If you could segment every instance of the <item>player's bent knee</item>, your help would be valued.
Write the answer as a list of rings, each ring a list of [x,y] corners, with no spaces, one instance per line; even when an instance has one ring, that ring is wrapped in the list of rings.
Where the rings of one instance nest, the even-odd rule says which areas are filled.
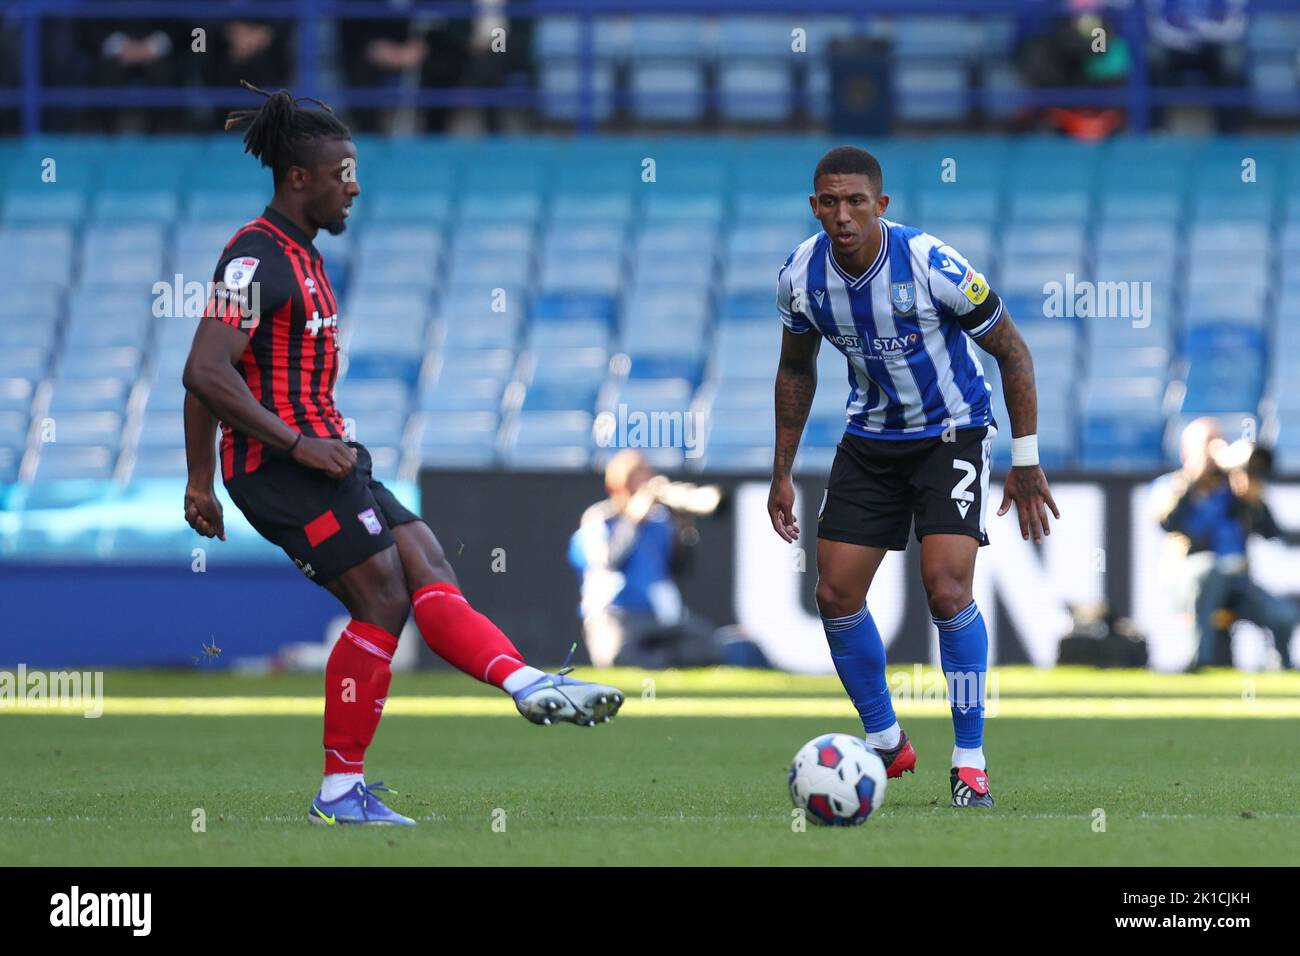
[[[937,576],[924,581],[929,607],[932,615],[938,620],[946,620],[955,616],[968,606],[973,599],[969,590],[961,580],[948,576]]]
[[[865,589],[843,586],[831,579],[823,578],[818,581],[816,592],[816,599],[819,610],[823,617],[834,618],[849,616],[860,610],[865,601]]]

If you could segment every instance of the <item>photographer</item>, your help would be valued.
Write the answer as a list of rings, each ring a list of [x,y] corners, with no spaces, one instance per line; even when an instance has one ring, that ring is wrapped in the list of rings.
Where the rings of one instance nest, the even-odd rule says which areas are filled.
[[[586,645],[593,664],[599,667],[618,665],[652,668],[709,666],[724,663],[724,644],[711,626],[685,611],[673,574],[680,569],[683,554],[676,515],[662,502],[666,499],[681,511],[705,515],[716,509],[720,499],[718,490],[668,482],[666,477],[654,474],[638,451],[622,450],[610,460],[604,473],[608,498],[588,507],[570,544],[570,561],[582,574],[582,613]]]
[[[1207,552],[1213,555],[1213,563],[1199,580],[1195,601],[1196,634],[1198,643],[1197,668],[1214,664],[1215,615],[1222,609],[1229,609],[1238,618],[1248,620],[1270,631],[1285,670],[1291,666],[1288,647],[1293,630],[1300,622],[1300,611],[1292,601],[1269,594],[1251,578],[1246,553],[1246,543],[1252,533],[1271,538],[1282,534],[1263,498],[1264,482],[1272,467],[1272,453],[1242,440],[1229,445],[1222,438],[1211,439],[1203,465],[1174,494],[1171,507],[1161,524],[1166,530],[1187,536],[1190,554]]]

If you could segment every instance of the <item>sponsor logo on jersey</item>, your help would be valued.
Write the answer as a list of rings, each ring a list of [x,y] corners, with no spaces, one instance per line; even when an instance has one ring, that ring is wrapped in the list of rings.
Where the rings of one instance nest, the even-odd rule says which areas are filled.
[[[872,340],[872,348],[881,355],[888,358],[904,356],[915,350],[921,341],[919,333],[911,333],[905,336],[897,336],[877,337]]]
[[[859,355],[864,355],[864,350],[860,337],[856,335],[842,334],[832,334],[826,335],[826,339],[846,354],[851,353]]]
[[[817,289],[812,292],[814,298],[819,306],[822,306],[825,290]]]
[[[255,271],[259,264],[260,259],[252,257],[240,257],[229,262],[226,267],[223,281],[227,289],[234,290],[243,289],[251,282]]]
[[[896,313],[904,315],[913,312],[916,302],[914,282],[910,281],[893,282],[890,288],[893,307]]]
[[[370,535],[378,535],[382,533],[382,526],[373,509],[367,509],[357,514],[357,516]]]
[[[311,336],[316,337],[322,329],[331,330],[337,335],[337,323],[338,319],[337,314],[323,318],[319,314],[319,312],[313,311],[312,318],[305,323],[305,329]]]

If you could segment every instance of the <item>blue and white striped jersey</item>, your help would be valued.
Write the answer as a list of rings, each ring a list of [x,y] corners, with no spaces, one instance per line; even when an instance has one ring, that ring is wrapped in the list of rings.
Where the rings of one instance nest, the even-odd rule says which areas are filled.
[[[1004,316],[1001,301],[979,274],[954,249],[923,231],[881,218],[882,241],[879,256],[864,275],[854,278],[835,263],[829,238],[823,231],[799,244],[786,261],[778,277],[777,303],[784,325],[796,335],[815,330],[847,357],[850,391],[847,406],[847,431],[871,438],[908,439],[940,435],[946,428],[993,425],[988,386],[973,343],[992,329]]]

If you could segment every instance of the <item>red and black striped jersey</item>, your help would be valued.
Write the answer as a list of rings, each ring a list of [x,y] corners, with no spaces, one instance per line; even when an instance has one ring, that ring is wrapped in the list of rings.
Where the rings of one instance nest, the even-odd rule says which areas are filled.
[[[238,230],[226,246],[213,276],[213,291],[204,314],[247,332],[250,338],[237,366],[255,399],[289,425],[308,436],[344,438],[344,423],[334,404],[334,389],[338,373],[338,308],[320,254],[298,226],[270,208]],[[257,471],[268,451],[261,441],[222,422],[220,447],[223,479]]]

